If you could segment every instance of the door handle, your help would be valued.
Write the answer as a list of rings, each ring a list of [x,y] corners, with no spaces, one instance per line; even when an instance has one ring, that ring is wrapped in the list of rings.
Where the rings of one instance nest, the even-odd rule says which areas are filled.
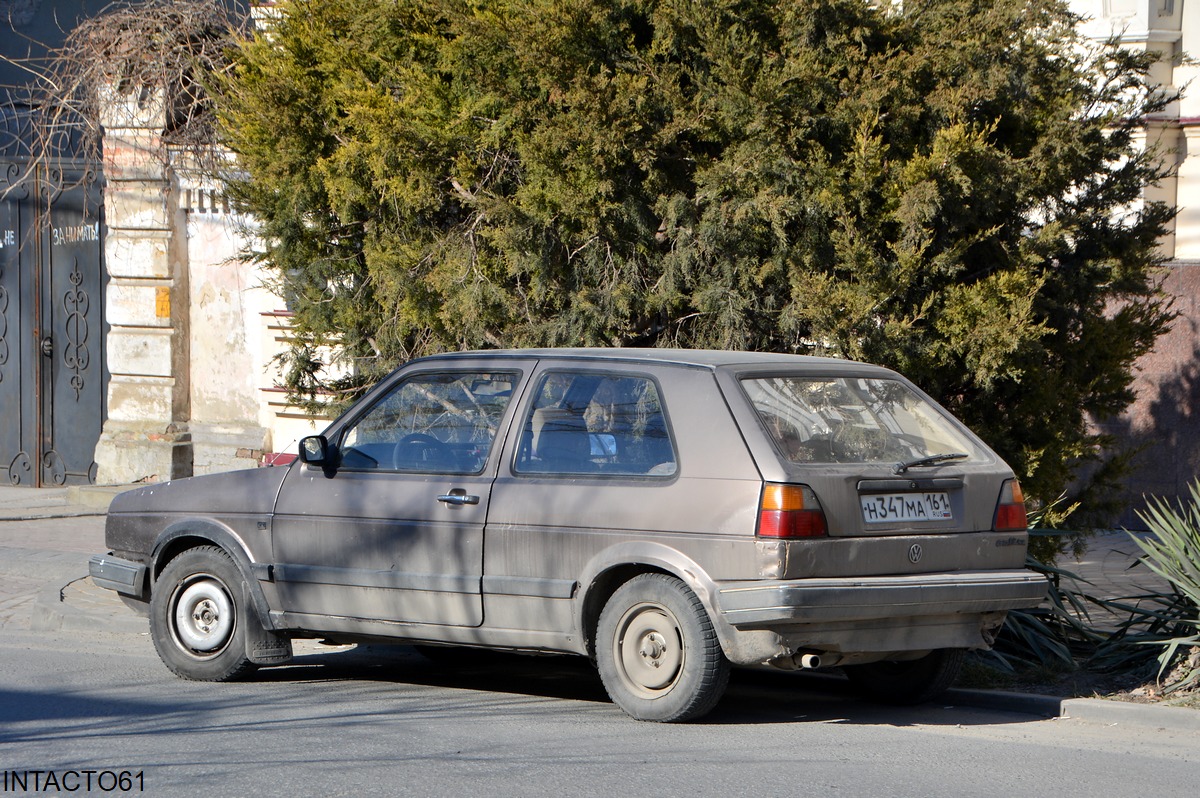
[[[41,340],[40,345],[41,353],[46,357],[53,357],[53,341],[48,335]]]
[[[437,501],[452,505],[475,505],[479,504],[480,496],[467,494],[465,490],[459,489],[455,489],[446,494],[437,497]]]

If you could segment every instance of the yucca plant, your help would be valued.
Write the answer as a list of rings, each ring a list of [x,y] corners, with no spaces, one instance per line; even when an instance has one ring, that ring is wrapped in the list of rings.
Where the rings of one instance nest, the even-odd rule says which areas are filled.
[[[1038,528],[1043,520],[1040,514],[1031,514],[1030,551],[1055,553],[1049,558],[1028,557],[1026,567],[1044,574],[1050,583],[1047,598],[1038,608],[1010,612],[993,650],[980,655],[980,663],[1002,672],[1036,679],[1077,673],[1153,675],[1156,645],[1159,682],[1174,663],[1179,663],[1162,692],[1170,693],[1200,686],[1200,623],[1197,609],[1200,605],[1200,480],[1193,488],[1191,505],[1174,508],[1160,500],[1151,500],[1142,518],[1155,535],[1133,537],[1145,554],[1130,567],[1149,568],[1168,582],[1167,590],[1127,596],[1099,595],[1086,579],[1057,564],[1058,556],[1072,549],[1078,553],[1087,543],[1078,533],[1055,529]],[[1194,646],[1188,658],[1179,654]],[[1065,518],[1073,507],[1060,514]]]
[[[1159,677],[1166,673],[1181,650],[1200,645],[1200,478],[1189,487],[1191,499],[1186,505],[1181,501],[1175,506],[1160,498],[1148,499],[1146,512],[1139,511],[1138,516],[1154,535],[1146,537],[1131,536],[1144,553],[1141,562],[1169,582],[1177,594],[1173,605],[1165,606],[1163,618],[1171,621],[1162,640],[1156,641],[1164,648],[1159,657]],[[1164,689],[1167,693],[1200,685],[1200,668],[1193,657],[1183,663],[1180,671]]]
[[[1141,671],[1153,663],[1154,653],[1145,646],[1171,637],[1190,606],[1186,599],[1174,593],[1152,593],[1116,597],[1099,595],[1092,590],[1089,582],[1066,568],[1029,556],[1025,566],[1046,576],[1050,585],[1046,599],[1038,608],[1010,612],[993,650],[980,655],[982,663],[1009,674],[1030,676],[1061,675],[1079,671],[1101,674],[1131,673]],[[1042,548],[1063,551],[1075,544],[1077,533],[1047,529],[1032,529],[1029,535],[1043,543]],[[1139,560],[1135,567],[1145,567]]]
[[[1119,664],[1104,656],[1101,663],[1091,662],[1099,652],[1110,650],[1114,635],[1124,639],[1126,631],[1123,627],[1116,632],[1098,629],[1092,621],[1092,610],[1122,614],[1126,608],[1113,600],[1092,595],[1086,588],[1087,582],[1076,574],[1055,564],[1047,563],[1031,555],[1027,558],[1026,567],[1047,576],[1049,586],[1045,601],[1037,608],[1010,612],[994,648],[983,657],[986,662],[1008,673],[1061,673],[1090,668],[1093,664],[1102,665],[1104,670],[1121,668]],[[1071,545],[1072,533],[1056,530],[1035,529],[1029,534],[1044,543],[1043,548],[1062,548]],[[1128,601],[1138,604],[1143,597],[1131,597]]]

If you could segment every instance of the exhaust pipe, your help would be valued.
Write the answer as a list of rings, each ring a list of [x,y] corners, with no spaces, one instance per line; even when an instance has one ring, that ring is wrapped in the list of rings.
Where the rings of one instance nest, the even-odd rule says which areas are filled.
[[[793,654],[776,659],[772,659],[765,663],[782,670],[792,671],[797,670],[814,670],[833,667],[841,663],[844,658],[840,653],[832,652],[804,651],[798,651]]]

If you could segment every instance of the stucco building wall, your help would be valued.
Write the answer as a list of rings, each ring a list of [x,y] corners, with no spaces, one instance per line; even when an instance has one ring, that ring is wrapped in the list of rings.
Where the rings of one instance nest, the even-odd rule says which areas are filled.
[[[217,188],[181,171],[177,230],[186,238],[187,300],[189,367],[189,428],[192,438],[194,472],[201,473],[255,465],[271,444],[270,431],[259,423],[258,393],[266,376],[262,365],[271,357],[260,349],[258,331],[261,310],[272,303],[253,265],[238,258],[243,241],[244,220],[231,213]]]
[[[1162,285],[1180,316],[1150,354],[1137,362],[1136,401],[1121,418],[1098,425],[1135,452],[1132,470],[1124,485],[1125,513],[1118,523],[1131,529],[1144,526],[1136,516],[1146,496],[1187,497],[1187,485],[1200,475],[1200,67],[1186,63],[1183,55],[1200,56],[1200,3],[1195,0],[1072,0],[1072,9],[1085,17],[1082,30],[1099,41],[1117,35],[1126,46],[1159,53],[1152,77],[1168,91],[1183,91],[1183,96],[1146,124],[1146,143],[1156,145],[1174,174],[1146,194],[1179,210],[1170,232],[1160,241],[1160,251],[1167,260]]]

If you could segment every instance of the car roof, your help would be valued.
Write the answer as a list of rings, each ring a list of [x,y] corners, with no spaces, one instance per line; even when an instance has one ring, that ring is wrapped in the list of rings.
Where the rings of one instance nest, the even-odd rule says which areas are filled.
[[[579,347],[575,348],[542,348],[464,351],[429,356],[420,360],[473,357],[528,358],[595,361],[652,363],[710,369],[729,367],[748,367],[833,368],[884,369],[850,360],[778,353],[719,350],[652,348],[596,348]]]

